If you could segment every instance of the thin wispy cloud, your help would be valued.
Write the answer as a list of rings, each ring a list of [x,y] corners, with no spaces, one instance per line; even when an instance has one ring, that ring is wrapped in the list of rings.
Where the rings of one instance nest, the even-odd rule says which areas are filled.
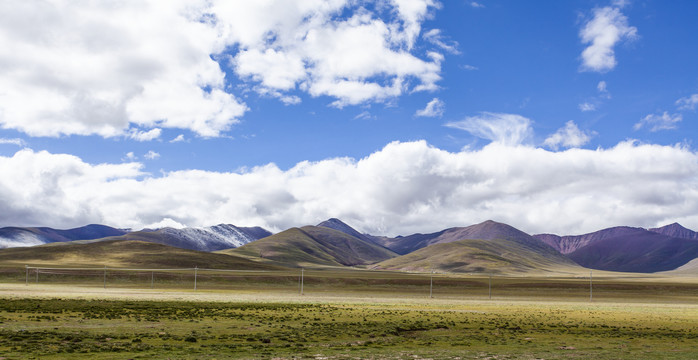
[[[595,111],[596,110],[596,106],[593,104],[587,102],[579,104],[579,109],[583,112]]]
[[[651,132],[656,132],[662,130],[669,130],[676,129],[679,122],[683,121],[683,116],[680,114],[670,114],[666,111],[661,114],[650,114],[646,116],[634,125],[634,130],[639,130],[643,128],[647,128]]]
[[[531,120],[520,115],[512,114],[484,112],[477,116],[466,117],[463,121],[449,122],[445,126],[466,131],[477,137],[510,146],[514,146],[526,143],[531,139],[533,132],[531,126]]]
[[[150,160],[156,160],[156,159],[160,158],[161,155],[158,153],[154,151],[151,150],[144,154],[144,158]]]
[[[698,105],[698,94],[693,94],[693,95],[686,97],[678,99],[675,103],[679,110],[695,110]]]
[[[22,139],[18,138],[0,138],[0,144],[4,144],[15,145],[20,147],[24,147],[28,144]]]
[[[168,142],[173,143],[181,142],[185,141],[185,138],[183,134],[180,134]]]
[[[147,131],[144,131],[133,129],[130,131],[128,136],[129,138],[140,142],[151,141],[160,137],[162,130],[158,128],[155,128]]]
[[[437,98],[433,98],[426,106],[425,108],[420,110],[416,111],[415,116],[422,117],[441,117],[445,110],[445,103],[441,100]]]
[[[448,52],[452,54],[461,54],[457,47],[459,46],[458,42],[452,40],[448,40],[445,36],[442,35],[442,31],[439,29],[431,29],[433,30],[426,31],[423,35],[424,39],[431,43]]]

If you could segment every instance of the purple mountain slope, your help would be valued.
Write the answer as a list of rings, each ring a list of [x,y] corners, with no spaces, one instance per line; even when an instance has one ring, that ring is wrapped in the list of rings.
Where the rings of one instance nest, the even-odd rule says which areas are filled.
[[[684,227],[677,223],[673,223],[662,227],[649,229],[649,231],[665,235],[676,238],[698,240],[698,232],[693,231]]]
[[[477,240],[492,240],[497,239],[510,240],[537,250],[547,253],[555,252],[553,247],[517,229],[506,224],[489,220],[482,223],[465,227],[456,227],[429,234],[417,234],[401,237],[383,239],[385,246],[399,254],[406,254],[411,252],[434,244],[451,242],[468,239]]]
[[[648,231],[641,228],[637,228],[620,226],[605,229],[591,233],[582,235],[576,235],[560,236],[552,234],[541,234],[533,235],[533,237],[542,241],[551,246],[563,254],[569,254],[577,250],[599,241],[611,238],[644,234]]]
[[[570,258],[579,264],[588,268],[613,271],[649,273],[653,272],[673,270],[698,257],[698,241],[686,239],[675,238],[648,231],[642,233],[634,233],[597,241],[568,254]]]

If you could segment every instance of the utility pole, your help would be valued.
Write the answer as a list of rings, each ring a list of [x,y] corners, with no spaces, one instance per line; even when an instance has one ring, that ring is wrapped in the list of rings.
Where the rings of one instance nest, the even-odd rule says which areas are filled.
[[[590,302],[592,302],[593,298],[593,270],[590,270]]]
[[[36,271],[36,282],[38,285],[39,279],[39,269],[37,266]]]
[[[194,270],[195,270],[194,287],[195,292],[197,289],[197,280],[198,270],[198,266],[196,266]]]
[[[434,271],[432,266],[430,277],[430,298],[433,298],[433,277]]]
[[[107,268],[105,264],[104,269],[104,275],[103,277],[104,289],[106,289],[106,284]]]
[[[301,268],[300,285],[300,293],[301,297],[303,295],[304,279],[304,268]]]
[[[154,287],[154,271],[151,271],[151,289],[155,288]]]
[[[28,265],[25,265],[26,274],[25,285],[28,286],[28,278],[29,274]]]
[[[489,278],[488,295],[488,296],[491,301],[491,292],[492,280],[492,276],[493,275],[489,274]]]

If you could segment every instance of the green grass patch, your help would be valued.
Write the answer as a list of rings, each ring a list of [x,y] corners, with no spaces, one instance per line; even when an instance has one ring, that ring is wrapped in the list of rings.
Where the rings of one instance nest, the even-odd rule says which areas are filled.
[[[56,299],[5,299],[0,304],[0,354],[8,358],[153,358],[392,358],[541,358],[654,359],[659,358],[694,359],[698,354],[698,311],[697,307],[635,305],[631,306],[580,304],[489,303],[485,302],[460,303],[440,302],[342,304],[338,303],[276,303],[248,302],[236,303],[167,301],[135,301]]]

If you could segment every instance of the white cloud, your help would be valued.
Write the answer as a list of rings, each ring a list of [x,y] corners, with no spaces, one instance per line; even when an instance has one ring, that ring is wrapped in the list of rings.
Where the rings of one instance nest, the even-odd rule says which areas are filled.
[[[151,150],[144,154],[144,158],[150,160],[154,160],[160,158],[160,154],[154,151]]]
[[[280,96],[279,99],[286,105],[296,105],[301,103],[301,98],[297,96]]]
[[[22,139],[18,138],[0,138],[0,144],[8,144],[24,147],[26,146],[26,142]]]
[[[561,128],[555,133],[546,138],[543,144],[551,149],[556,150],[561,146],[567,148],[579,147],[587,144],[595,133],[582,132],[575,123],[570,120],[565,125],[565,127]]]
[[[168,142],[173,143],[174,143],[186,141],[184,136],[183,134],[179,134],[179,135]]]
[[[440,4],[434,0],[392,0],[370,11],[352,0],[260,1],[195,0],[191,1],[134,1],[77,3],[64,0],[45,2],[11,0],[0,3],[0,57],[3,61],[0,84],[0,127],[22,131],[32,136],[95,135],[106,137],[128,136],[130,129],[173,128],[186,129],[204,137],[215,137],[228,130],[250,109],[231,92],[246,90],[229,86],[232,79],[226,79],[226,70],[232,69],[235,75],[252,84],[252,89],[274,95],[286,104],[297,104],[301,98],[288,92],[303,91],[313,96],[329,96],[337,107],[368,102],[385,101],[407,92],[436,90],[443,55],[430,51],[412,51],[421,31],[421,25]]]
[[[596,106],[593,104],[587,102],[579,104],[579,109],[583,112],[594,111],[596,110]]]
[[[475,66],[466,64],[464,65],[461,66],[461,67],[466,70],[471,71],[479,70],[479,68]]]
[[[594,8],[594,17],[584,24],[579,34],[583,44],[590,44],[582,51],[582,70],[587,71],[605,72],[613,69],[617,63],[614,52],[614,48],[618,42],[637,38],[637,28],[628,25],[627,17],[621,13],[619,8],[615,7]]]
[[[368,120],[375,119],[375,115],[374,117],[369,111],[364,111],[360,113],[353,118],[355,120]]]
[[[676,101],[676,103],[675,103],[679,110],[695,110],[697,105],[698,105],[698,94],[694,94],[690,96],[682,98]]]
[[[454,226],[464,226],[491,219],[508,223],[526,232],[585,233],[616,225],[653,226],[677,221],[690,228],[698,229],[698,154],[686,147],[652,145],[623,142],[611,148],[590,150],[578,148],[555,152],[529,146],[515,146],[493,143],[480,149],[449,152],[419,142],[393,143],[362,159],[337,158],[314,162],[301,162],[285,172],[272,164],[237,172],[218,172],[190,170],[165,173],[157,177],[143,177],[138,163],[91,165],[74,156],[22,150],[9,157],[0,156],[0,202],[5,206],[0,214],[0,223],[5,225],[41,225],[64,228],[94,223],[137,229],[165,221],[193,226],[205,226],[221,223],[231,223],[242,226],[260,225],[275,231],[306,224],[315,224],[331,216],[339,217],[363,231],[392,235],[435,231]]]
[[[161,133],[161,129],[155,128],[148,131],[143,131],[135,129],[130,129],[128,137],[134,140],[141,142],[147,141],[151,141],[160,137]]]
[[[530,120],[520,115],[512,114],[483,112],[480,116],[466,117],[463,121],[446,123],[446,126],[467,131],[473,135],[481,138],[490,140],[494,142],[512,146],[523,144],[530,140],[533,133]]]
[[[662,115],[654,114],[650,114],[646,116],[633,126],[635,130],[650,127],[649,131],[654,132],[661,130],[668,130],[676,128],[678,122],[682,121],[683,118],[681,114],[669,114],[665,111]]]
[[[224,73],[211,56],[223,50],[225,44],[216,25],[205,21],[205,2],[172,2],[142,1],[77,3],[68,1],[46,2],[11,0],[0,3],[0,56],[3,60],[3,70],[0,74],[0,123],[2,127],[19,130],[33,136],[85,135],[96,134],[106,137],[121,136],[133,124],[144,127],[184,128],[205,136],[216,136],[238,121],[246,110],[246,106],[224,89]]]
[[[458,49],[458,42],[451,40],[446,40],[442,34],[440,29],[431,29],[433,30],[426,31],[423,35],[424,39],[446,51],[453,54],[460,54],[460,51]]]
[[[390,16],[382,17],[361,7],[351,6],[352,2],[339,0],[328,2],[311,0],[303,3],[292,3],[285,1],[251,2],[223,2],[216,4],[216,12],[231,29],[230,36],[243,47],[232,59],[237,74],[257,84],[256,91],[284,93],[298,88],[315,97],[328,96],[337,99],[331,104],[340,107],[374,101],[381,101],[398,96],[410,90],[407,84],[417,80],[411,91],[434,90],[438,81],[442,57],[427,54],[427,59],[421,59],[410,53],[421,30],[421,24],[429,15],[429,10],[440,5],[434,0],[396,0],[384,3]],[[345,17],[337,16],[344,11]]]
[[[469,5],[474,8],[482,8],[486,7],[482,4],[474,1],[470,1],[472,2],[469,2]]]
[[[597,87],[598,91],[602,93],[606,93],[607,91],[607,83],[604,81],[600,81],[597,85]]]
[[[416,111],[415,116],[422,117],[441,117],[445,110],[445,103],[441,100],[437,98],[433,98],[426,106],[424,109],[418,110]]]
[[[600,81],[597,86],[598,91],[600,94],[599,96],[602,98],[606,99],[610,99],[611,97],[611,95],[607,88],[607,84],[606,81]]]

